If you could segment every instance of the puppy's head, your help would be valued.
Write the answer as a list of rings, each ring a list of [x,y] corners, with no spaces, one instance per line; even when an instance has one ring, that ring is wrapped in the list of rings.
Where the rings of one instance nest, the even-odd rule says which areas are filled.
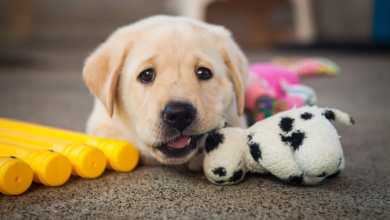
[[[232,104],[236,102],[237,114],[242,115],[244,106],[244,84],[247,74],[247,61],[227,30],[219,26],[209,25],[199,21],[180,17],[156,16],[118,30],[87,59],[83,72],[83,76],[89,88],[106,108],[109,115],[113,117],[118,117],[127,127],[129,132],[135,132],[140,142],[135,144],[142,150],[146,149],[153,156],[161,162],[171,164],[180,164],[189,160],[197,151],[197,141],[204,134],[218,127],[224,119],[224,113]]]

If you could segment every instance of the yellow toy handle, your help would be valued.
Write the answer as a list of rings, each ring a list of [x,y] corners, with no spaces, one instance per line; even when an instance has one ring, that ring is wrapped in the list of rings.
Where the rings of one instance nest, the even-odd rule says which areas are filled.
[[[13,130],[51,138],[70,142],[83,144],[87,145],[94,146],[102,150],[107,160],[107,168],[110,169],[121,172],[126,172],[130,171],[135,168],[138,163],[139,158],[139,154],[136,148],[129,143],[128,142],[102,138],[92,136],[81,133],[65,130],[39,125],[2,118],[0,118],[0,127]]]
[[[28,189],[32,182],[33,178],[33,172],[29,165],[28,165],[20,159],[8,157],[0,156],[0,192],[6,195],[18,195],[24,192]]]
[[[0,128],[0,139],[4,142],[31,148],[45,150],[50,150],[61,153],[69,159],[72,165],[72,175],[79,176],[86,178],[96,178],[102,174],[106,166],[106,159],[104,154],[101,150],[96,147],[73,143],[51,138],[39,136],[31,134],[3,128]]]
[[[22,160],[30,166],[33,172],[33,181],[37,183],[41,183],[47,186],[59,186],[65,183],[69,179],[71,172],[71,165],[69,159],[62,155],[62,154],[45,150],[38,150],[2,142],[0,138],[0,156],[13,156],[17,158]]]

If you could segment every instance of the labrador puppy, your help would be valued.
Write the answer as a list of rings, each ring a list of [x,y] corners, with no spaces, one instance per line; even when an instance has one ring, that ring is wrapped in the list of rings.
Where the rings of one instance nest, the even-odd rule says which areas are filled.
[[[141,162],[148,164],[162,163],[167,164],[184,164],[197,154],[200,148],[198,145],[203,135],[216,129],[226,120],[233,126],[246,128],[246,121],[243,115],[244,105],[244,93],[248,72],[247,60],[238,46],[233,40],[229,31],[220,26],[212,25],[196,20],[184,17],[154,16],[121,28],[116,31],[87,58],[83,71],[83,77],[88,87],[95,97],[95,102],[93,110],[87,123],[87,134],[127,141],[131,143],[139,150],[141,157]]]

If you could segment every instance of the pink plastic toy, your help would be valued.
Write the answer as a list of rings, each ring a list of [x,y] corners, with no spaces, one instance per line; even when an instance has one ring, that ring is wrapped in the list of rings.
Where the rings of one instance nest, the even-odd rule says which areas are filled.
[[[298,108],[307,105],[312,105],[316,103],[317,97],[313,89],[307,86],[300,84],[299,77],[289,69],[270,64],[262,63],[256,63],[249,66],[250,73],[248,86],[245,95],[245,107],[249,125],[268,117],[279,112],[294,108],[294,106]]]
[[[302,59],[287,66],[286,68],[295,73],[296,75],[301,76],[334,76],[340,74],[340,69],[338,65],[332,61],[328,59],[320,57],[316,57],[318,58],[308,58]]]

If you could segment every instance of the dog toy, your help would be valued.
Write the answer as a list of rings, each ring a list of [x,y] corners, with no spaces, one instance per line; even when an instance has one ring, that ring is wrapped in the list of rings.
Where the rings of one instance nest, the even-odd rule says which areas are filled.
[[[340,74],[340,69],[338,65],[334,62],[328,59],[322,57],[302,58],[283,58],[279,57],[272,60],[271,62],[284,68],[289,70],[295,74],[300,77],[313,76],[334,76]]]
[[[313,185],[321,182],[327,177],[337,175],[345,169],[345,160],[337,131],[330,120],[338,121],[346,125],[354,125],[354,120],[348,114],[336,109],[323,109],[315,106],[311,107],[306,106],[279,113],[269,118],[258,122],[246,130],[231,127],[218,130],[209,135],[205,141],[205,156],[203,164],[203,169],[207,179],[216,184],[229,185],[238,183],[244,179],[245,174],[249,171],[255,173],[270,173],[279,178],[292,184]]]
[[[0,192],[6,195],[18,195],[24,192],[28,189],[32,182],[33,178],[33,173],[30,167],[26,163],[19,159],[15,158],[8,157],[4,157],[0,156]]]
[[[65,156],[70,160],[72,167],[72,175],[76,176],[80,176],[84,178],[95,178],[101,175],[105,169],[106,165],[106,159],[102,151],[96,147],[83,145],[84,144],[74,143],[68,142],[51,138],[34,135],[13,130],[6,129],[0,127],[0,139],[6,142],[18,145],[35,149],[45,150],[49,150],[60,153]]]
[[[59,186],[65,183],[69,178],[71,174],[71,164],[68,158],[59,153],[45,150],[39,150],[33,149],[11,144],[3,141],[5,140],[0,139],[0,156],[13,156],[17,158],[22,160],[30,166],[33,172],[33,181],[37,183],[41,183],[47,186]]]
[[[300,84],[299,77],[291,71],[289,70],[275,65],[258,63],[259,64],[254,64],[249,67],[250,72],[249,81],[245,95],[245,110],[249,125],[280,112],[297,107],[301,107],[307,105],[314,105],[317,101],[317,96],[313,89],[307,86]]]
[[[138,163],[139,158],[139,154],[136,148],[127,142],[90,136],[85,134],[40,125],[2,118],[0,118],[0,127],[16,131],[44,137],[53,139],[57,139],[69,142],[77,143],[96,147],[101,150],[104,154],[106,158],[106,168],[114,170],[120,172],[128,172],[134,169]]]

